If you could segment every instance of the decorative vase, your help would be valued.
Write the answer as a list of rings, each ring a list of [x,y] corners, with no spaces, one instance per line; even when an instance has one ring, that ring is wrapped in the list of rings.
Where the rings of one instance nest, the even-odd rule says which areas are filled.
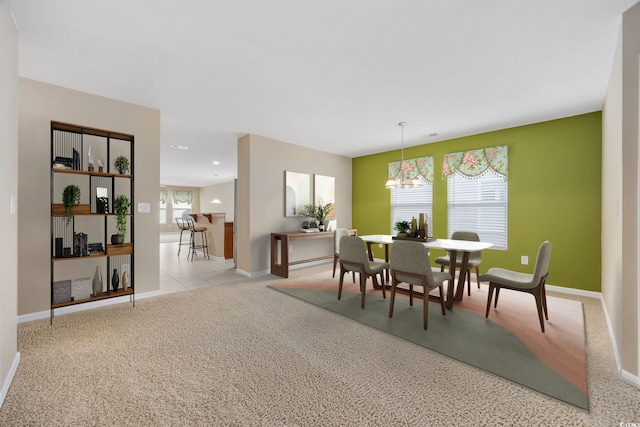
[[[115,234],[111,236],[111,243],[115,245],[120,245],[124,243],[124,235],[119,234]]]
[[[117,269],[114,269],[111,283],[113,292],[116,292],[118,288],[120,280],[119,276],[118,271]]]
[[[100,295],[102,293],[103,285],[103,280],[101,271],[99,266],[96,266],[96,271],[93,278],[93,282],[92,286],[93,290],[93,295],[96,296]]]
[[[324,231],[324,223],[321,221],[320,220],[318,225],[319,231]]]
[[[129,286],[129,279],[128,272],[126,271],[124,271],[122,275],[122,289],[124,290],[128,288]]]

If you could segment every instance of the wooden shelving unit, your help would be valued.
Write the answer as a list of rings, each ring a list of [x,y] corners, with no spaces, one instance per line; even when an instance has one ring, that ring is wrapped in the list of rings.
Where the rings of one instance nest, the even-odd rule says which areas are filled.
[[[51,126],[51,176],[50,180],[51,220],[51,291],[50,320],[52,324],[55,309],[110,298],[128,296],[135,307],[134,242],[134,135],[52,121]],[[110,235],[116,233],[116,215],[112,213],[115,196],[125,194],[131,203],[127,224],[127,236],[124,244],[111,244]],[[72,207],[71,219],[67,220],[61,194],[66,186],[72,184],[81,188],[81,203]],[[87,297],[86,280],[92,281],[98,267],[102,273],[102,290],[94,295],[93,288]],[[114,159],[118,156],[125,156],[129,161],[129,172],[122,174],[112,169]],[[111,279],[116,269],[120,287],[114,290],[111,283]],[[128,286],[123,287],[123,269],[128,273]],[[89,170],[89,153],[93,155],[93,170]],[[78,280],[78,296],[74,295],[74,280]],[[102,170],[97,166],[98,159],[103,163]],[[82,293],[81,284],[86,288]]]

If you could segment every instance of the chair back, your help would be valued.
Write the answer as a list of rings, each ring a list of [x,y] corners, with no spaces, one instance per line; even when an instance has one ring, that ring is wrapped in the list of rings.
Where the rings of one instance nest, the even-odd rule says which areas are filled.
[[[339,255],[340,251],[340,242],[341,238],[345,236],[349,236],[349,230],[345,228],[339,228],[335,230],[334,237],[334,253],[335,255]]]
[[[361,264],[367,266],[369,262],[364,242],[360,237],[347,235],[342,237],[339,244],[340,254],[339,256],[341,263],[348,263]]]
[[[195,223],[193,219],[194,218],[190,216],[186,219],[187,225],[187,229],[194,231],[195,229]]]
[[[401,272],[421,275],[425,276],[428,285],[433,285],[434,281],[429,256],[429,251],[422,243],[418,242],[403,240],[396,240],[393,244],[390,259],[390,268],[392,272],[396,271],[396,277],[399,281],[412,284],[419,284],[415,277],[403,276]]]
[[[476,232],[468,231],[454,231],[451,238],[454,240],[460,240],[480,242],[479,236]],[[469,261],[476,261],[480,262],[482,259],[481,251],[474,252],[469,252]],[[462,254],[458,254],[456,258],[462,261]]]
[[[175,218],[177,225],[179,230],[183,230],[187,228],[185,224],[183,219],[181,218]]]
[[[539,248],[535,266],[534,270],[534,274],[533,283],[536,284],[540,281],[542,277],[546,276],[548,273],[548,269],[550,261],[551,245],[550,241],[544,241]]]

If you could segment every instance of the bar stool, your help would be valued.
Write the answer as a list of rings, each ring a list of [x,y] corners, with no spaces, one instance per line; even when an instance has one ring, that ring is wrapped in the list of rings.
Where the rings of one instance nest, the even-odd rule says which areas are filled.
[[[184,231],[189,231],[190,233],[190,230],[187,224],[185,224],[184,220],[181,218],[175,218],[178,228],[180,231],[180,239],[179,243],[178,256],[179,256],[181,249],[182,244],[183,246],[182,239],[182,235]]]
[[[210,259],[208,249],[207,227],[200,226],[196,227],[193,219],[188,217],[187,221],[188,227],[191,232],[190,246],[191,248],[191,261],[197,249],[202,249],[204,255],[206,255],[207,259]],[[196,244],[196,237],[197,233],[201,233],[201,244]]]

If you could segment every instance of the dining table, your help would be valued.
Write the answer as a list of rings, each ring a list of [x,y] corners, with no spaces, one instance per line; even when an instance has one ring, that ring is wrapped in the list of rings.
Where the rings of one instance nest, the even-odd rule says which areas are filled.
[[[468,267],[468,262],[470,253],[484,250],[492,247],[493,243],[450,239],[429,238],[425,240],[419,239],[407,239],[421,242],[424,246],[430,249],[440,249],[449,252],[449,260],[456,260],[458,252],[462,253],[462,257],[457,287],[454,294],[456,262],[449,262],[449,272],[452,278],[449,282],[445,304],[446,308],[453,308],[453,301],[461,301],[463,297],[465,280],[467,275]],[[389,262],[389,248],[395,240],[393,235],[387,235],[379,234],[377,235],[364,235],[360,236],[367,245],[369,259],[373,261],[373,253],[372,246],[376,244],[384,246],[384,250],[385,262]]]

